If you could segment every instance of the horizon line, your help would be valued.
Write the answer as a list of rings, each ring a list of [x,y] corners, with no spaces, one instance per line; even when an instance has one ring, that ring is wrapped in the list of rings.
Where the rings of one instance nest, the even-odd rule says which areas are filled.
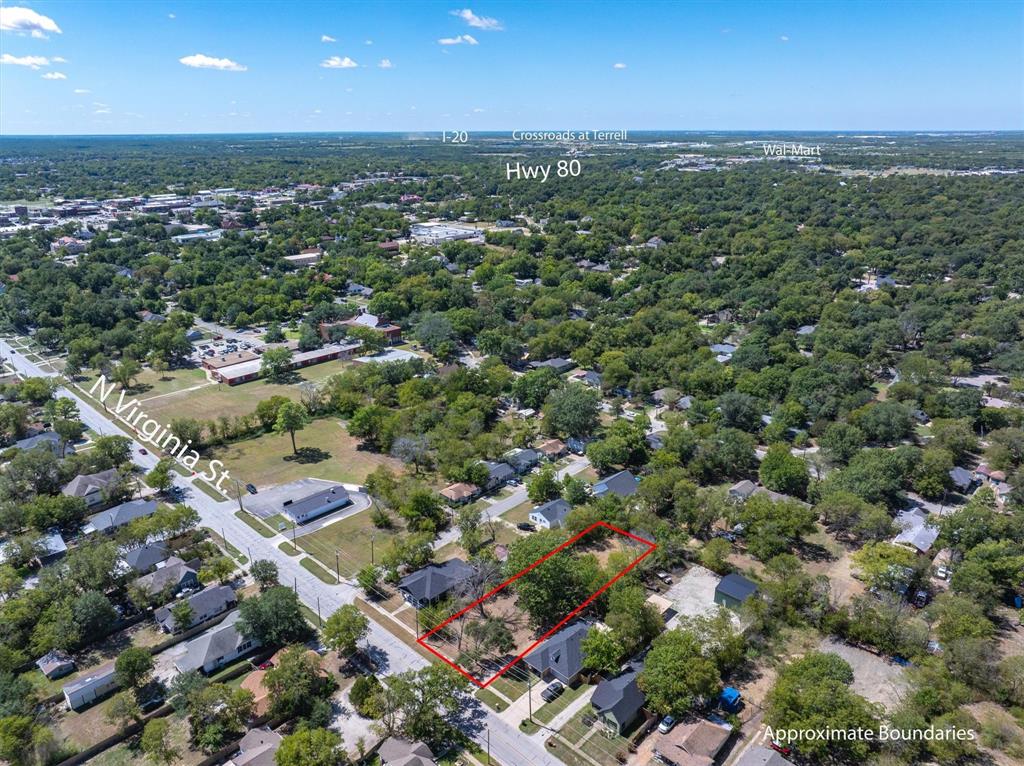
[[[808,128],[732,128],[728,129],[672,128],[583,128],[588,131],[623,132],[630,134],[674,133],[685,134],[727,134],[745,135],[766,133],[840,135],[844,137],[865,138],[875,137],[873,133],[904,135],[929,134],[933,135],[1004,134],[1024,134],[1024,127],[1011,129],[991,128],[935,129],[931,128],[856,128],[834,129]],[[279,130],[178,132],[172,131],[160,131],[129,133],[29,133],[7,134],[0,131],[0,140],[9,139],[111,138],[213,136],[305,136],[328,135],[376,135],[387,136],[420,135],[439,136],[450,130],[442,129],[385,130],[364,129],[360,130],[323,130],[309,131]],[[517,132],[536,132],[561,133],[581,130],[573,127],[551,128],[534,127],[518,128],[469,130],[470,136],[501,136]],[[547,139],[514,139],[526,143],[545,143]],[[600,139],[604,142],[616,142],[615,139]],[[617,140],[621,142],[629,142],[629,138]],[[847,135],[854,132],[861,135]]]

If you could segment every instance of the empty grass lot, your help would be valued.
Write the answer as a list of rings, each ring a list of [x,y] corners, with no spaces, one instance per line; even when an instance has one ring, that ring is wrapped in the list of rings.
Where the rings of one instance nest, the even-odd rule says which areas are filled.
[[[204,370],[197,367],[158,372],[151,369],[144,369],[136,378],[134,384],[125,394],[125,399],[137,399],[142,402],[155,396],[161,396],[201,385],[210,385]],[[98,376],[94,372],[79,379],[79,385],[87,390],[91,389]],[[120,388],[114,383],[114,392],[107,401],[110,406],[120,393]],[[96,394],[100,393],[98,388]]]
[[[251,482],[262,488],[308,477],[359,484],[378,466],[385,465],[399,472],[402,467],[401,461],[382,455],[358,449],[359,441],[350,436],[337,418],[327,418],[314,421],[296,434],[296,443],[300,455],[293,454],[290,437],[286,434],[267,433],[255,438],[211,449],[209,458],[221,460],[233,476],[243,483]]]
[[[358,571],[371,563],[371,537],[374,557],[378,563],[392,540],[403,532],[403,525],[395,518],[395,528],[389,530],[376,528],[371,521],[371,513],[369,509],[326,526],[315,532],[297,537],[297,545],[316,558],[330,570],[334,572],[337,552],[339,569],[343,578],[354,576]]]

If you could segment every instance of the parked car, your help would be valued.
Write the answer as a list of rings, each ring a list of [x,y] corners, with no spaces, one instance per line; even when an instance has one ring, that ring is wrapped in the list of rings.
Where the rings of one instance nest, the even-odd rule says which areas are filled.
[[[770,740],[769,746],[774,750],[782,754],[782,755],[787,756],[791,754],[792,750],[789,746],[783,744],[775,740]]]
[[[258,493],[257,489],[254,484],[250,483],[249,483],[247,484],[246,485],[246,489],[249,493],[254,495]]]
[[[664,572],[657,572],[656,577],[666,584],[670,586],[673,582],[671,577],[668,573]]]
[[[914,597],[913,602],[914,606],[921,608],[925,607],[928,603],[930,599],[930,595],[927,591],[922,589],[917,591]]]
[[[521,522],[516,525],[517,529],[524,531],[532,532],[536,530],[535,525],[529,522]]]
[[[541,693],[542,699],[548,702],[551,702],[561,695],[564,691],[564,686],[561,682],[555,681],[548,685]]]
[[[148,453],[147,449],[143,447],[139,447],[139,453],[143,455],[147,455]]]
[[[936,575],[939,579],[944,580],[948,580],[950,576],[950,571],[948,567],[944,566],[939,566],[936,570]]]
[[[661,721],[658,726],[659,733],[666,734],[673,728],[676,722],[675,718],[670,715],[666,715]]]

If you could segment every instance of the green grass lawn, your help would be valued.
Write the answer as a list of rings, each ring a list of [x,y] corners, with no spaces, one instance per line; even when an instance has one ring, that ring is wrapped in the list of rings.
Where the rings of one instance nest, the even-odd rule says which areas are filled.
[[[485,704],[492,709],[499,712],[505,709],[506,703],[495,694],[488,689],[478,689],[475,696]]]
[[[294,556],[299,555],[299,550],[294,547],[290,542],[283,542],[277,547],[290,556]]]
[[[290,437],[286,434],[269,434],[212,449],[207,457],[221,460],[233,476],[243,483],[250,482],[262,487],[284,483],[301,478],[314,478],[361,484],[369,473],[383,464],[397,471],[402,470],[403,464],[394,458],[359,449],[359,441],[350,436],[338,420],[333,418],[324,418],[313,422],[295,435],[299,455],[293,453]]]
[[[528,521],[529,514],[534,506],[533,502],[526,501],[501,515],[501,518],[513,524],[516,524]]]
[[[317,531],[297,538],[297,543],[301,548],[315,557],[329,569],[334,572],[338,552],[338,563],[342,576],[352,576],[371,562],[371,551],[377,563],[391,541],[403,532],[403,525],[396,519],[394,528],[389,530],[375,528],[371,520],[371,509],[362,512],[328,525]]]
[[[509,699],[514,701],[520,697],[528,691],[528,684],[526,680],[513,679],[509,677],[509,673],[505,673],[494,681],[491,685],[494,689]]]
[[[308,557],[303,557],[299,562],[302,567],[314,575],[323,582],[334,585],[337,581],[335,575],[329,572],[321,565],[314,560]]]
[[[215,383],[194,391],[184,391],[143,402],[144,408],[151,417],[168,423],[175,417],[189,417],[205,420],[212,420],[222,416],[232,417],[252,412],[258,402],[276,395],[283,395],[297,401],[299,397],[298,386],[277,384],[261,380],[233,386]]]
[[[534,711],[534,718],[543,723],[550,723],[553,718],[568,707],[574,701],[584,694],[592,686],[580,683],[577,687],[567,687],[563,693],[557,698],[553,702],[545,704],[537,710]]]
[[[250,514],[243,511],[236,511],[234,515],[258,532],[263,538],[270,538],[275,536],[275,531],[267,526],[267,525]]]
[[[145,368],[137,377],[131,389],[126,393],[125,398],[139,399],[141,403],[154,396],[160,396],[209,383],[205,371],[200,368],[187,368],[160,372]],[[87,390],[91,388],[98,376],[94,371],[87,375],[81,376],[78,383]],[[115,392],[108,400],[108,404],[119,395],[120,391],[119,387],[115,386]]]

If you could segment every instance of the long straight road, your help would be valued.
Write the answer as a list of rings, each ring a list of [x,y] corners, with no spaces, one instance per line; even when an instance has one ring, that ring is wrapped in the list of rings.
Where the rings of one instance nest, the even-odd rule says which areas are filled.
[[[277,547],[284,537],[265,538],[235,515],[236,505],[233,501],[217,501],[197,488],[193,476],[185,476],[172,472],[174,484],[185,495],[187,504],[198,512],[202,525],[221,535],[251,560],[255,558],[273,561],[277,565],[281,584],[292,586],[300,600],[311,609],[327,617],[342,605],[353,603],[359,593],[351,583],[326,584],[299,565],[300,556],[289,556]],[[564,766],[562,762],[547,752],[539,735],[527,736],[481,704],[482,724],[467,732],[481,748],[489,749],[494,759],[503,766],[525,766],[532,763],[541,766]],[[100,411],[77,391],[61,386],[55,394],[76,401],[82,422],[97,434],[126,436],[131,440],[133,463],[148,471],[155,467],[159,459],[146,444],[147,455],[141,452],[143,447],[128,424],[116,425],[117,417],[114,413]],[[366,644],[385,656],[381,666],[382,673],[390,674],[426,667],[428,661],[372,618]],[[20,374],[26,377],[58,377],[56,373],[43,370],[4,340],[0,340],[0,355]]]

